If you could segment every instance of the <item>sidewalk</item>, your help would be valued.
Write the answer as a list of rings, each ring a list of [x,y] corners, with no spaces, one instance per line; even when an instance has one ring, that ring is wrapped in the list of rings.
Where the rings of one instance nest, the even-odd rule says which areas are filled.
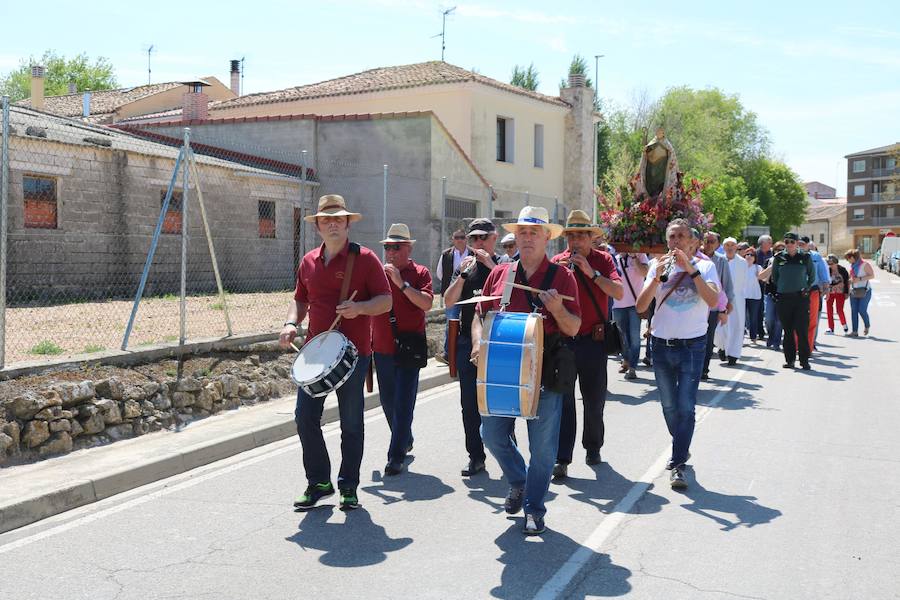
[[[261,446],[296,435],[293,413],[296,399],[292,396],[272,400],[252,407],[246,407],[190,423],[177,432],[163,431],[30,464],[10,467],[0,470],[0,534],[66,511]],[[420,374],[419,392],[452,382],[448,369],[432,359]],[[327,398],[322,422],[335,422],[338,418],[337,398],[332,394]],[[365,397],[365,410],[380,406],[376,379],[374,391]]]

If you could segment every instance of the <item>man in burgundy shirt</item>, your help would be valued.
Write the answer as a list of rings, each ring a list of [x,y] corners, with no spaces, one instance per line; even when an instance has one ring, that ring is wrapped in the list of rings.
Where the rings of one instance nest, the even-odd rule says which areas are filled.
[[[603,327],[608,319],[609,297],[620,300],[624,294],[624,289],[610,253],[593,248],[592,239],[601,234],[601,229],[590,222],[588,215],[580,210],[573,210],[568,217],[564,231],[568,246],[566,251],[553,257],[552,262],[567,266],[575,276],[578,286],[578,295],[582,318],[580,328],[573,342],[579,384],[584,406],[584,420],[582,440],[588,466],[601,463],[600,450],[604,442],[604,411],[607,392],[607,358],[602,341],[593,339],[595,330]],[[576,432],[575,387],[563,395],[560,438],[556,464],[553,470],[553,479],[559,483],[567,477],[567,467],[572,461]]]
[[[337,315],[343,317],[338,328],[357,348],[360,357],[350,377],[337,391],[341,429],[341,446],[342,460],[337,480],[341,498],[340,503],[342,510],[358,508],[357,488],[363,449],[363,385],[368,368],[372,346],[370,317],[390,311],[392,304],[391,292],[381,261],[372,251],[349,242],[350,223],[360,220],[361,214],[347,211],[343,197],[335,194],[320,197],[316,214],[304,217],[314,224],[324,244],[304,255],[299,268],[294,300],[289,309],[288,318],[280,334],[280,345],[286,349],[296,336],[298,324],[308,315],[307,341],[327,330]],[[293,503],[298,510],[309,510],[320,500],[335,493],[330,477],[331,465],[321,428],[321,420],[325,397],[313,398],[301,388],[298,392],[295,420],[303,451],[303,462],[308,484],[306,491]],[[340,294],[350,252],[357,253],[354,260],[347,297],[356,292],[354,299],[340,302]]]
[[[398,355],[397,333],[413,334],[422,341],[421,366],[427,360],[425,338],[425,312],[431,309],[433,300],[432,279],[429,269],[409,259],[415,240],[410,238],[409,227],[404,224],[392,224],[385,239],[381,241],[384,247],[387,261],[383,269],[391,284],[393,303],[391,311],[373,318],[373,346],[380,401],[391,430],[391,437],[388,453],[388,461],[384,469],[384,476],[400,475],[404,467],[405,458],[412,444],[411,426],[418,387],[420,366],[415,366],[406,356],[401,365]]]
[[[516,279],[519,283],[545,290],[536,294],[516,288],[511,291],[506,312],[531,312],[537,309],[544,318],[544,361],[550,358],[548,351],[554,338],[571,337],[577,333],[581,324],[576,281],[570,270],[548,262],[546,251],[549,240],[558,237],[563,229],[561,225],[550,224],[546,208],[527,206],[521,210],[517,223],[505,224],[505,228],[515,234],[520,254],[519,262],[501,264],[492,270],[484,285],[483,295],[502,296],[505,289],[509,270],[516,269]],[[512,417],[482,416],[482,436],[485,445],[500,465],[510,487],[504,508],[508,514],[517,514],[524,505],[526,518],[523,530],[527,536],[544,533],[545,500],[559,443],[562,392],[544,385],[540,392],[536,418],[527,421],[530,457],[528,467],[512,438],[516,421]],[[482,331],[481,318],[476,314],[471,326],[472,356],[478,355]],[[499,302],[495,300],[478,304],[482,315],[499,308]],[[543,285],[550,269],[555,271],[547,285]],[[561,295],[573,297],[575,301],[563,300]]]

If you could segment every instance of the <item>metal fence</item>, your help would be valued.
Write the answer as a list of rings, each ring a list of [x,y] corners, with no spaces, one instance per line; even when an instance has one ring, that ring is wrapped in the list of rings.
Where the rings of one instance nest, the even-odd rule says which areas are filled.
[[[314,227],[303,219],[314,211],[318,196],[328,193],[343,194],[351,210],[363,213],[363,220],[353,225],[352,239],[375,250],[391,222],[406,222],[417,239],[413,260],[434,268],[453,231],[477,216],[494,216],[498,222],[514,220],[524,204],[545,205],[554,219],[563,221],[567,209],[555,198],[492,187],[483,180],[433,166],[383,164],[352,156],[331,156],[323,149],[235,142],[227,148],[202,142],[185,129],[178,135],[144,135],[97,126],[3,104],[0,197],[0,367],[59,358],[95,359],[111,352],[252,334],[271,334],[279,331],[291,299],[300,257],[319,243]]]

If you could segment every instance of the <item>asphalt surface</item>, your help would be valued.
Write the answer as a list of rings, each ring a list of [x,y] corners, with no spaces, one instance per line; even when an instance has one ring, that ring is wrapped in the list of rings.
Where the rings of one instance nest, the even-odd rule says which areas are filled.
[[[382,479],[389,430],[379,409],[368,411],[359,511],[340,513],[333,502],[307,513],[295,513],[290,503],[304,486],[297,439],[273,443],[0,535],[0,598],[95,598],[575,598],[623,596],[638,598],[900,598],[900,412],[897,407],[900,279],[879,271],[872,305],[872,335],[865,340],[826,335],[824,320],[812,372],[781,370],[781,354],[748,344],[739,367],[712,365],[713,382],[702,384],[687,492],[671,491],[662,465],[668,456],[668,438],[649,370],[639,370],[638,382],[625,382],[610,363],[610,394],[606,412],[607,433],[602,465],[588,468],[579,449],[565,484],[552,484],[545,535],[526,539],[521,532],[522,518],[506,516],[501,506],[507,490],[496,462],[488,459],[488,473],[466,479],[458,471],[466,464],[456,384],[420,393],[414,425],[415,447],[406,474]],[[336,424],[325,426],[334,464],[338,455],[339,429]],[[527,448],[524,426],[518,423],[519,441]]]

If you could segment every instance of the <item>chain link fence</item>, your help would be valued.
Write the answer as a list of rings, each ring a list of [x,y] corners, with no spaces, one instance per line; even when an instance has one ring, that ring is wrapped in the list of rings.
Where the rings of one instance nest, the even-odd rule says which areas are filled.
[[[299,258],[320,243],[314,227],[303,218],[315,212],[317,197],[332,193],[345,196],[349,209],[363,214],[363,220],[353,224],[350,238],[381,253],[379,242],[392,222],[406,222],[417,240],[412,259],[433,269],[453,232],[477,217],[492,216],[498,224],[514,220],[525,204],[545,206],[553,219],[562,222],[569,209],[556,198],[491,187],[483,180],[444,165],[415,160],[386,165],[338,144],[289,144],[239,139],[222,146],[178,126],[141,131],[94,126],[28,109],[13,107],[4,109],[0,186],[3,236],[0,263],[0,367],[59,358],[92,360],[113,352],[239,336],[277,333],[292,298]]]

